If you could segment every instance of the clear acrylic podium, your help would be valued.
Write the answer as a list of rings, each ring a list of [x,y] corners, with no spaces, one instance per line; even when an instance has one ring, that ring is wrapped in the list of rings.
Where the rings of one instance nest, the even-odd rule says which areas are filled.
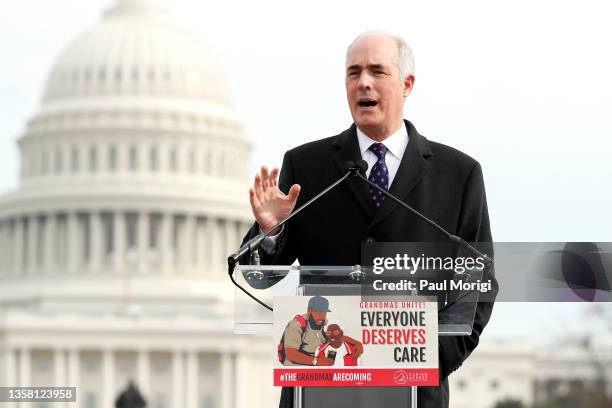
[[[234,272],[235,281],[252,295],[271,307],[275,296],[310,296],[314,295],[333,296],[361,296],[366,300],[403,300],[438,301],[438,336],[458,336],[471,334],[478,298],[478,292],[467,291],[460,293],[446,294],[414,291],[403,293],[396,293],[392,296],[375,296],[366,290],[372,272],[358,266],[295,266],[238,265]],[[406,407],[415,408],[417,404],[417,387],[350,387],[346,388],[296,387],[294,394],[294,408],[358,408]],[[260,305],[237,287],[234,298],[234,333],[272,336],[273,312]],[[483,269],[469,269],[455,276],[446,276],[443,278],[475,282],[483,277]],[[274,348],[278,339],[271,338],[270,347]],[[381,278],[393,279],[394,275],[388,275]],[[411,278],[419,279],[418,273]]]

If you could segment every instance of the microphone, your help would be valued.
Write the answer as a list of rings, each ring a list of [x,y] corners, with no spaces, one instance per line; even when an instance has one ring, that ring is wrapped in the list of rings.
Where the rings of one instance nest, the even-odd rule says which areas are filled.
[[[361,160],[357,162],[347,161],[343,167],[345,171],[344,175],[301,206],[266,232],[261,233],[248,241],[235,252],[228,257],[228,274],[233,284],[258,303],[271,311],[274,310],[246,290],[235,281],[233,274],[236,265],[241,257],[250,254],[258,261],[258,250],[265,238],[269,236],[272,232],[286,224],[287,222],[314,202],[322,197],[345,180],[352,175],[356,175],[361,171],[365,172],[368,164]],[[365,164],[365,169],[362,165]]]
[[[363,160],[359,160],[354,163],[354,167],[358,169],[358,173],[359,173],[365,176],[366,172],[368,168],[368,164],[365,160],[361,159]]]
[[[344,166],[345,171],[351,171],[355,172],[355,174],[358,172],[364,174],[366,173],[368,166],[367,162],[364,160],[359,160],[355,162],[351,161],[346,162]]]

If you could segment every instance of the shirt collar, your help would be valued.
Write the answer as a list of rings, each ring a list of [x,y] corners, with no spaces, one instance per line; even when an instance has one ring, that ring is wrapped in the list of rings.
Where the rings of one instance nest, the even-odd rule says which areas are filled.
[[[385,146],[397,159],[401,160],[408,144],[409,138],[406,127],[402,125],[398,130],[382,141]],[[357,127],[356,129],[359,146],[362,157],[372,144],[377,143],[377,142],[369,137]]]

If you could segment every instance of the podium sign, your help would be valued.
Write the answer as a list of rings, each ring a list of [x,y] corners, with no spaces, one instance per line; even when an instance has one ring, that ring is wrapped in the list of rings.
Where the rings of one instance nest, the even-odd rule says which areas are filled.
[[[275,354],[275,376],[275,384],[293,386],[294,408],[310,407],[327,408],[331,407],[392,406],[416,407],[417,385],[438,385],[438,336],[454,336],[469,335],[472,331],[479,292],[466,291],[446,294],[420,290],[382,294],[369,291],[371,277],[368,270],[358,266],[315,266],[239,265],[234,272],[235,282],[243,288],[236,289],[234,303],[235,332],[271,336],[270,348]],[[347,336],[362,343],[364,352],[357,359],[357,366],[323,368],[319,365],[307,365],[291,366],[279,362],[279,346],[286,326],[298,316],[306,315],[310,299],[317,296],[327,298],[328,306],[325,318],[330,323],[337,319],[338,327],[346,326]],[[394,325],[367,320],[363,328],[361,322],[362,302],[407,302],[400,310],[414,311],[414,302],[423,302],[428,300],[438,300],[425,306],[426,347],[425,351],[426,363],[418,361],[420,344],[409,344],[408,360],[413,360],[411,348],[417,348],[418,367],[407,361],[400,363],[395,361],[395,347],[400,347],[403,359],[405,345],[392,345],[372,344],[373,333],[366,334],[369,338],[364,339],[363,330],[412,329],[409,325]],[[471,268],[464,273],[452,275],[453,280],[476,282],[483,277],[483,269]],[[371,382],[366,384],[368,378],[350,377],[346,373],[366,373],[368,369],[371,377],[388,385],[382,388]],[[318,386],[300,386],[298,381],[309,379],[304,374],[316,374],[320,370]],[[279,303],[274,306],[274,312],[283,314],[276,317],[272,311],[254,304],[253,296],[270,306],[276,298]],[[309,349],[314,354],[301,360],[307,364],[313,364],[315,348],[328,342],[321,338]],[[366,312],[398,311],[398,308],[375,304],[375,308],[362,308]],[[293,345],[299,349],[302,328],[299,321],[293,324],[298,336],[297,347],[294,332]],[[397,278],[389,270],[380,277],[389,282]],[[353,302],[348,307],[334,297],[347,298],[346,302]],[[287,296],[292,299],[285,306],[282,299]],[[422,278],[417,274],[410,274],[415,281]],[[383,370],[384,376],[377,376],[377,370]],[[339,353],[336,349],[335,361],[339,361]],[[316,308],[321,309],[321,303],[317,301]],[[331,358],[326,350],[325,358]],[[376,332],[377,343],[380,332]],[[388,336],[397,337],[394,332]],[[281,379],[280,373],[287,374]],[[389,359],[394,362],[387,365]]]
[[[274,347],[274,386],[352,387],[356,386],[377,387],[437,386],[439,381],[438,364],[438,336],[437,303],[414,300],[393,301],[383,297],[379,298],[356,296],[280,296],[274,297],[273,329]]]

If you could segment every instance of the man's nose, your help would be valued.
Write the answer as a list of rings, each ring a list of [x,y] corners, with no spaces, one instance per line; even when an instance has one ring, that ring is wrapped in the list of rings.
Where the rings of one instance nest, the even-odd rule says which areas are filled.
[[[358,83],[358,88],[361,90],[365,89],[369,89],[371,86],[372,79],[370,75],[366,72],[362,72],[360,75]]]

